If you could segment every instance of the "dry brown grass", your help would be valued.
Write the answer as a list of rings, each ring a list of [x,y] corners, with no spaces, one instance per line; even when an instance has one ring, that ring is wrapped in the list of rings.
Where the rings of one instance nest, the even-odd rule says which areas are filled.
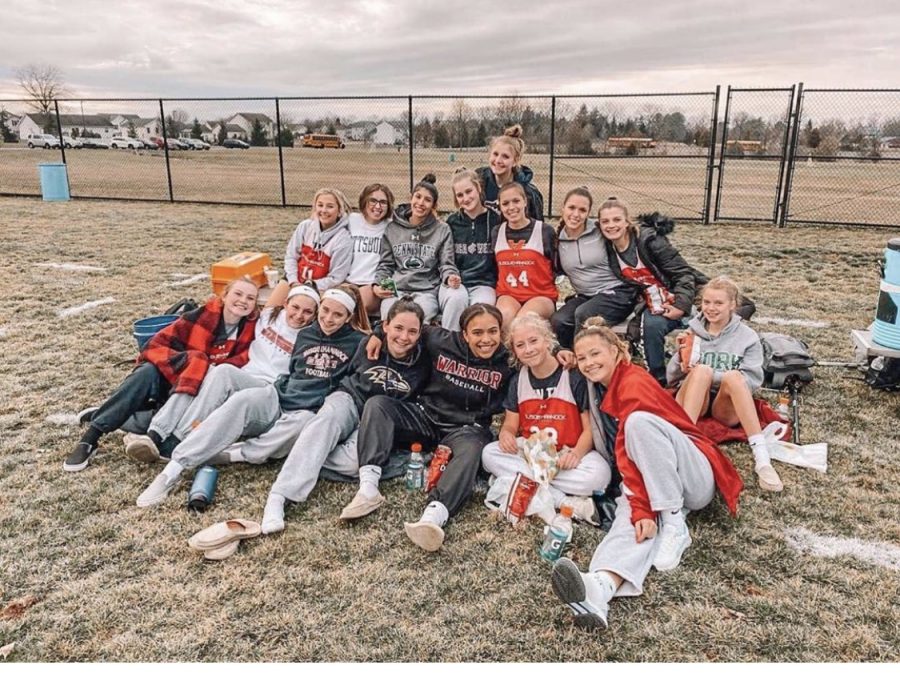
[[[301,211],[293,210],[83,201],[49,204],[31,199],[1,199],[2,239],[0,398],[0,604],[32,593],[40,600],[19,619],[0,622],[0,645],[17,642],[12,661],[470,660],[615,661],[680,660],[897,661],[899,575],[850,557],[827,559],[797,554],[785,542],[784,529],[801,525],[818,533],[900,544],[900,470],[897,464],[899,396],[870,391],[852,371],[820,368],[803,406],[804,440],[830,442],[829,475],[784,466],[785,492],[764,496],[749,477],[740,518],[732,521],[718,502],[692,522],[694,543],[677,572],[650,575],[644,597],[614,601],[609,632],[590,636],[576,630],[549,588],[548,570],[535,553],[541,534],[537,524],[520,533],[489,519],[481,503],[472,501],[448,527],[446,548],[430,556],[407,543],[400,523],[419,514],[424,496],[407,494],[397,482],[386,487],[388,506],[355,526],[338,526],[336,515],[353,493],[352,485],[320,484],[307,504],[289,511],[285,534],[246,543],[227,563],[203,563],[187,548],[186,539],[199,528],[230,516],[258,517],[278,466],[224,468],[214,509],[199,517],[186,512],[184,488],[158,509],[138,510],[133,501],[159,469],[128,462],[117,434],[104,439],[94,463],[81,474],[64,474],[60,465],[78,437],[78,428],[45,423],[47,414],[73,412],[104,397],[127,373],[111,364],[136,354],[129,323],[187,295],[200,298],[209,286],[167,287],[174,273],[199,274],[215,260],[243,249],[268,251],[277,259]],[[730,272],[758,302],[761,315],[827,320],[828,329],[782,328],[807,340],[820,359],[850,359],[849,329],[867,325],[874,314],[877,282],[874,266],[886,232],[734,226],[680,225],[673,238],[688,259],[709,273]],[[579,526],[571,556],[584,568],[602,533]],[[60,321],[55,310],[110,295],[118,302]],[[49,261],[107,266],[107,273],[65,272],[34,266]],[[751,476],[751,461],[745,445],[726,447],[742,474]]]

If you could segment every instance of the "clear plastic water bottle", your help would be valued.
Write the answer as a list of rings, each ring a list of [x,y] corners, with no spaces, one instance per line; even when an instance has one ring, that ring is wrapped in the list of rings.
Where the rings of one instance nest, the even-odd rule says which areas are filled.
[[[407,490],[412,491],[418,491],[424,489],[424,481],[425,467],[423,458],[421,452],[423,446],[419,443],[414,443],[411,447],[410,457],[407,466],[405,478]]]
[[[560,513],[555,517],[549,526],[539,553],[542,558],[547,561],[553,563],[561,557],[566,545],[571,539],[573,531],[571,518],[572,514],[572,507],[569,505],[563,505],[560,509]]]

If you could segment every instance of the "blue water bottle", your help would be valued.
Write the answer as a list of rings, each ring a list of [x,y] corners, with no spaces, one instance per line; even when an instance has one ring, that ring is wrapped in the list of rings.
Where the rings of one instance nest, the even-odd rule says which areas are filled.
[[[218,477],[218,470],[210,466],[205,466],[198,470],[196,474],[189,492],[188,501],[188,509],[194,512],[204,512],[212,504],[217,483]]]

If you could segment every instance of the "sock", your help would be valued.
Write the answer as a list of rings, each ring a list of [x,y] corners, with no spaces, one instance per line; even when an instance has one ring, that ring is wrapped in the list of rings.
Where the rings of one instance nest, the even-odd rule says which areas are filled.
[[[375,498],[379,493],[378,487],[382,471],[380,466],[374,465],[365,465],[360,468],[359,475],[360,486],[359,490],[366,498]]]
[[[269,493],[265,507],[264,518],[268,519],[273,514],[277,513],[279,519],[283,519],[285,503],[286,499],[281,495],[274,493]],[[274,512],[269,510],[277,510]]]
[[[180,477],[181,474],[184,469],[184,467],[174,460],[171,460],[165,467],[162,473],[166,475],[167,480],[171,481]]]
[[[748,442],[752,450],[756,467],[757,469],[771,464],[765,437],[762,433],[760,433],[748,437]]]
[[[180,440],[174,435],[171,435],[157,444],[155,438],[154,440],[159,450],[161,456],[166,457],[171,457],[175,449],[180,444]],[[152,434],[150,439],[153,439]]]
[[[151,439],[158,449],[163,445],[163,439],[159,433],[155,430],[151,429],[152,430],[148,430],[147,436]]]
[[[660,516],[662,525],[668,525],[680,528],[685,525],[685,520],[681,508],[674,510],[660,512]]]
[[[426,521],[437,525],[443,528],[449,518],[449,512],[443,503],[436,501],[431,501],[426,507],[419,521]]]
[[[612,598],[616,592],[617,588],[616,582],[610,574],[606,571],[600,570],[592,573],[593,576],[597,581],[603,590],[608,600]]]
[[[83,434],[80,440],[80,442],[86,443],[93,447],[96,447],[100,438],[104,433],[91,425]]]

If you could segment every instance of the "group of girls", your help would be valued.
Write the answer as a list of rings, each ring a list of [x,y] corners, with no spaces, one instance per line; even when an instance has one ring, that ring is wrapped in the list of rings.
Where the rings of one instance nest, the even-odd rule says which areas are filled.
[[[761,347],[756,333],[741,321],[738,287],[724,277],[709,281],[684,261],[668,240],[669,221],[651,217],[638,228],[622,202],[612,197],[601,204],[592,222],[593,197],[582,187],[567,194],[558,232],[540,220],[540,196],[518,166],[523,146],[515,128],[492,143],[490,177],[463,169],[452,177],[453,197],[459,210],[444,223],[435,216],[438,194],[432,175],[415,186],[408,205],[394,207],[392,191],[378,183],[364,188],[356,215],[338,190],[318,190],[312,218],[298,225],[285,258],[286,281],[277,288],[260,314],[255,310],[258,288],[247,278],[232,281],[223,293],[158,333],[141,352],[138,365],[106,402],[85,416],[88,428],[63,466],[68,472],[86,468],[103,434],[124,426],[128,454],[140,460],[168,462],[136,501],[141,508],[160,505],[179,484],[185,471],[203,465],[285,459],[264,504],[262,530],[268,535],[285,529],[285,505],[306,501],[324,468],[359,480],[359,489],[339,515],[344,521],[365,517],[386,503],[379,485],[392,452],[413,442],[449,448],[451,458],[418,520],[404,524],[409,540],[431,552],[443,546],[446,523],[470,500],[480,466],[497,478],[528,471],[516,441],[542,429],[556,439],[559,472],[548,487],[557,508],[568,502],[578,520],[599,523],[592,495],[622,479],[614,522],[585,574],[564,558],[553,568],[552,587],[582,626],[604,626],[611,597],[638,594],[651,566],[663,571],[676,567],[691,541],[684,512],[707,506],[718,488],[733,514],[743,484],[731,462],[695,425],[704,414],[747,432],[761,488],[776,491],[783,487],[771,464],[752,398],[762,379]],[[614,324],[637,312],[649,371],[631,364],[629,346],[603,324]],[[679,351],[666,368],[663,345],[666,332],[686,326],[695,347]],[[575,294],[557,311],[556,271],[569,275]],[[157,410],[149,426],[135,427],[132,414],[143,409]],[[492,416],[505,412],[497,442],[491,430]],[[700,312],[692,315],[699,286]],[[397,293],[380,282],[390,277]],[[373,331],[368,316],[381,317]]]

